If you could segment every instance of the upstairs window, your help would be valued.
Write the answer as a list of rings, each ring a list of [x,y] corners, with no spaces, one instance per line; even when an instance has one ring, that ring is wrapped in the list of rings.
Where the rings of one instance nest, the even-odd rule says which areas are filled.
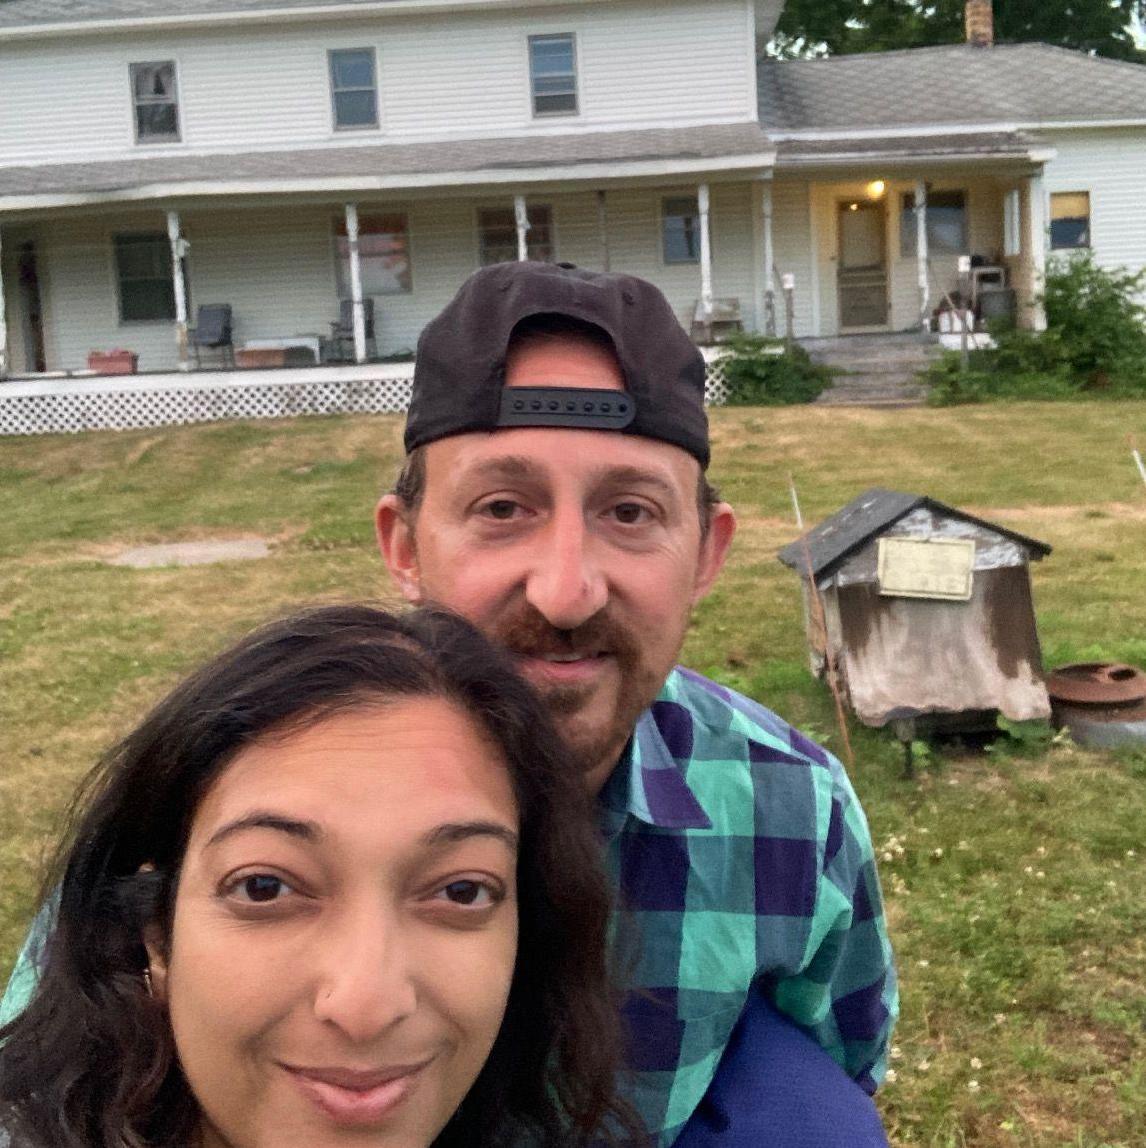
[[[329,55],[334,121],[335,130],[348,130],[378,127],[378,106],[374,49],[366,48],[331,51]]]
[[[533,112],[534,116],[570,115],[578,112],[574,35],[569,34],[529,36],[530,75]]]
[[[966,253],[968,248],[966,194],[963,190],[929,191],[926,206],[928,251],[932,255],[956,255]],[[914,193],[905,193],[902,201],[900,239],[902,257],[915,257],[917,250],[917,220]]]
[[[1090,192],[1073,192],[1069,193],[1052,193],[1050,197],[1050,226],[1051,248],[1055,250],[1085,248],[1090,247]]]
[[[513,208],[490,208],[478,210],[478,222],[481,265],[518,261],[518,244],[515,212]],[[551,208],[547,205],[527,205],[527,217],[530,225],[527,235],[527,258],[532,261],[553,262],[552,219]]]
[[[664,263],[669,264],[700,263],[700,216],[697,196],[667,197],[662,204],[662,244]]]
[[[179,142],[180,136],[175,61],[133,63],[130,68],[135,118],[136,143]]]
[[[412,291],[412,268],[407,214],[402,213],[362,216],[359,221],[359,258],[363,296],[381,296],[407,294]],[[337,291],[340,299],[348,299],[352,297],[349,263],[349,247],[344,217],[337,217],[334,225],[336,256]]]
[[[176,314],[170,238],[163,232],[117,234],[113,239],[120,315],[120,322],[175,320]]]

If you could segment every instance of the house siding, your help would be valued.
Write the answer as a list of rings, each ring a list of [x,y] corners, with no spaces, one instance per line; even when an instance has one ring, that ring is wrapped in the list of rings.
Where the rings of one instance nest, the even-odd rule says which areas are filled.
[[[342,205],[185,211],[181,222],[190,246],[191,313],[203,303],[229,303],[234,310],[234,342],[295,334],[326,334],[337,313],[333,227]],[[113,257],[113,238],[118,232],[163,231],[163,213],[138,211],[54,222],[36,229],[40,265],[50,288],[45,330],[50,369],[81,369],[90,350],[124,346],[140,354],[140,370],[170,369],[178,363],[172,322],[120,323]],[[508,206],[504,196],[359,203],[360,215],[405,211],[409,224],[413,286],[410,294],[376,297],[376,336],[382,354],[414,349],[422,327],[446,304],[464,278],[479,266],[477,211],[484,206]],[[695,193],[694,185],[609,191],[606,199],[610,267],[657,281],[686,327],[700,293],[698,265],[664,265],[661,255],[661,203],[664,196]],[[758,183],[717,184],[711,189],[715,293],[739,299],[748,327],[757,325],[758,313],[752,207]],[[591,191],[532,196],[530,202],[552,208],[555,258],[598,269],[604,265],[597,197]]]
[[[1045,178],[1046,193],[1089,191],[1091,200],[1091,246],[1098,264],[1108,267],[1122,266],[1136,271],[1146,269],[1146,200],[1143,189],[1146,178],[1146,129],[1098,129],[1043,134],[1046,141],[1057,150],[1057,155],[1047,164]]]
[[[11,164],[94,160],[169,154],[187,150],[270,149],[401,140],[749,119],[753,117],[752,35],[743,0],[681,0],[670,5],[634,0],[624,3],[429,17],[376,18],[369,21],[85,38],[72,42],[10,43],[0,47],[0,162]],[[556,31],[576,33],[580,115],[533,119],[530,103],[527,36]],[[182,140],[178,145],[135,145],[128,68],[132,61],[176,60]],[[330,49],[373,46],[377,52],[380,128],[337,132],[333,129],[327,58]]]

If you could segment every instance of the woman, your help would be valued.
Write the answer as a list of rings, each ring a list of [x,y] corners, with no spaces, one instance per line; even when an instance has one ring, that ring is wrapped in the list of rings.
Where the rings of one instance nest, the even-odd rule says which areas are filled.
[[[275,623],[245,639],[178,686],[97,768],[81,793],[51,886],[60,885],[58,914],[38,988],[26,1011],[0,1032],[0,1123],[18,1148],[255,1148],[351,1144],[391,1148],[586,1143],[605,1126],[630,1128],[612,1093],[619,1038],[604,962],[609,902],[587,800],[540,707],[503,660],[467,623],[441,612],[421,611],[398,618],[366,607],[331,607]]]

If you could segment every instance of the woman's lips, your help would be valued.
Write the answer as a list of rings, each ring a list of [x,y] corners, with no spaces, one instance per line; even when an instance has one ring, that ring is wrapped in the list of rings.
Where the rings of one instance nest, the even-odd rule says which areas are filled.
[[[364,1126],[379,1123],[407,1099],[417,1085],[421,1073],[430,1061],[417,1064],[367,1071],[326,1067],[299,1067],[283,1065],[305,1097],[337,1124],[348,1126]]]

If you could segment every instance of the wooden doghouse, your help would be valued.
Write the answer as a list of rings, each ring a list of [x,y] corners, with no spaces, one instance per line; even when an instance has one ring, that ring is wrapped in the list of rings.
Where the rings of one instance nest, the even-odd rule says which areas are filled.
[[[1049,545],[964,513],[928,497],[875,488],[861,495],[779,553],[780,560],[802,576],[813,671],[824,677],[830,660],[844,699],[864,724],[877,728],[892,724],[898,736],[908,742],[920,732],[992,728],[999,713],[1014,721],[1050,718],[1029,576],[1029,563],[1050,554]],[[809,576],[815,579],[823,615],[809,593]]]

